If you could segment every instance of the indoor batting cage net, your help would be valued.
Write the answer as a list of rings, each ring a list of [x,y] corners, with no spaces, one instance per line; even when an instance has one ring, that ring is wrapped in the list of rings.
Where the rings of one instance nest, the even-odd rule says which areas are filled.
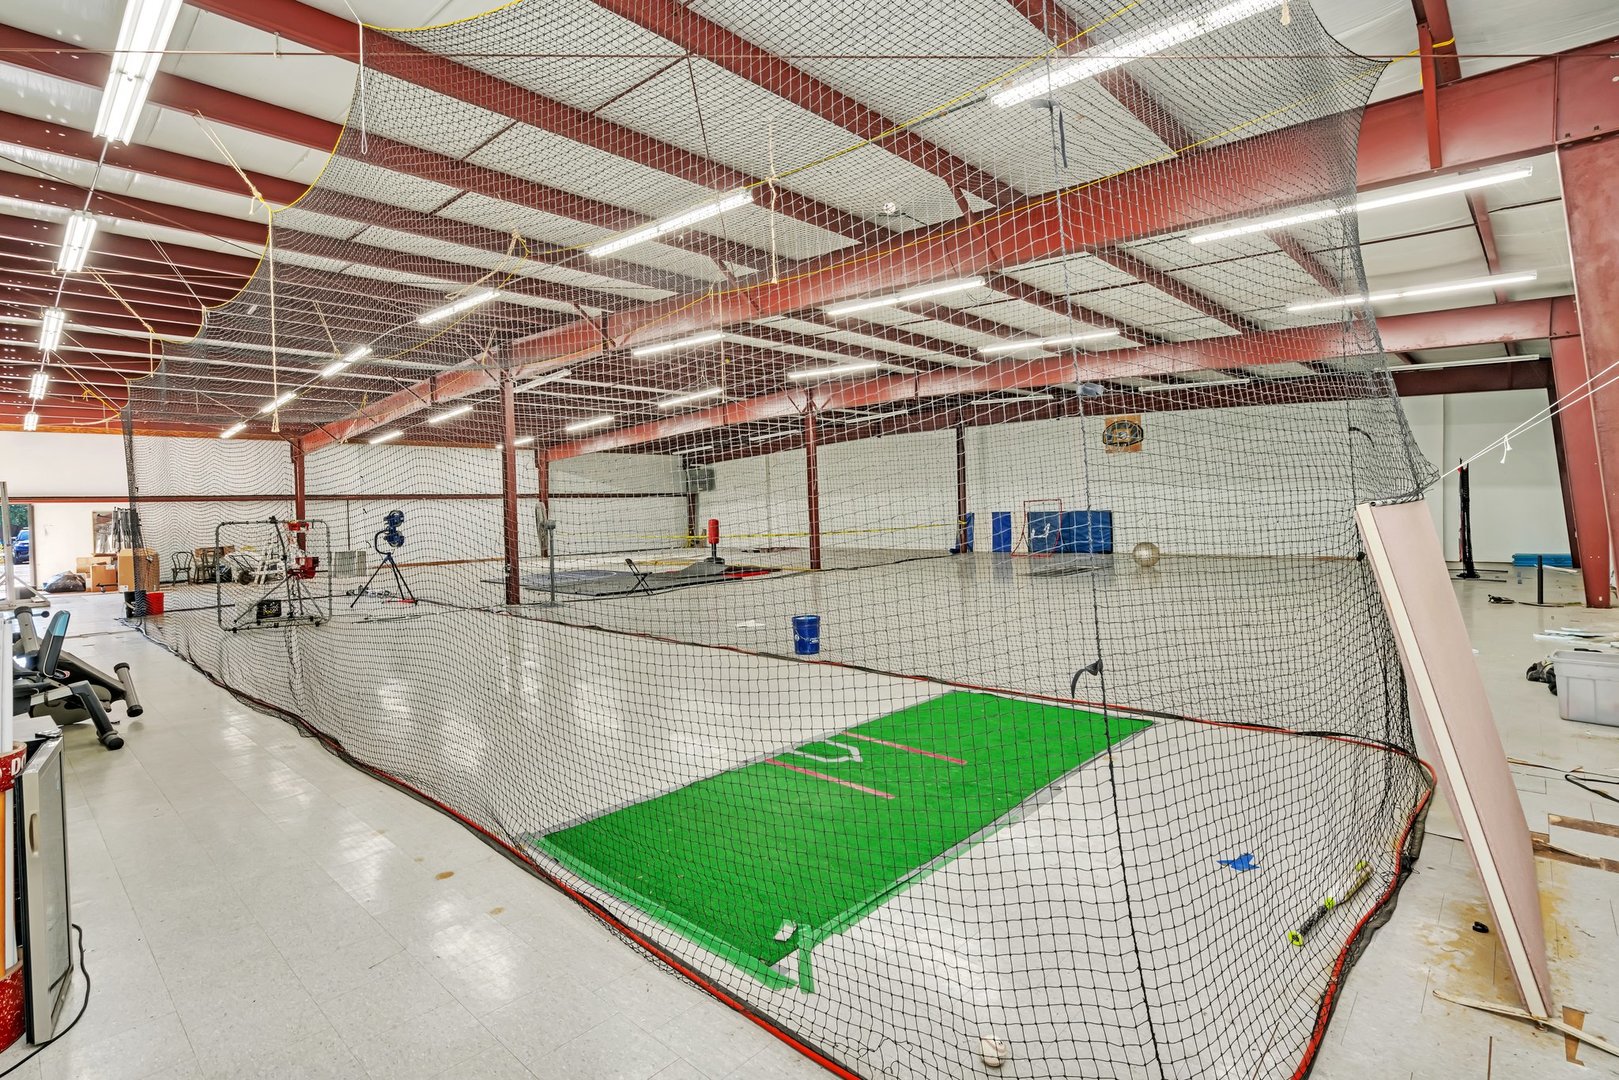
[[[131,390],[125,431],[141,545],[195,566],[145,631],[236,692],[298,719],[347,755],[471,822],[585,905],[633,948],[767,1022],[848,1076],[979,1076],[990,1058],[1013,1077],[1292,1077],[1309,1069],[1351,960],[1395,895],[1426,797],[1398,657],[1352,518],[1357,503],[1414,497],[1431,476],[1406,427],[1367,307],[1354,208],[1361,109],[1384,67],[1338,46],[1304,0],[997,0],[993,3],[533,0],[440,28],[362,33],[359,74],[342,142],[309,193],[272,214],[266,256],[241,292]]]

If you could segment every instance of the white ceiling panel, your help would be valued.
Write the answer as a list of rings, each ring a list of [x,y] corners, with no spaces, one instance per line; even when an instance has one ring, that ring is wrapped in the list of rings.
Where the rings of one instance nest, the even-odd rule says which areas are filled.
[[[4,13],[4,23],[28,32],[98,49],[115,47],[126,0],[54,0],[50,3],[7,3]]]
[[[1564,205],[1560,201],[1494,211],[1490,216],[1502,272],[1538,271],[1544,276],[1560,270],[1566,275],[1571,268],[1571,258]]]
[[[145,145],[203,160],[224,163],[224,159],[209,137],[209,132],[222,143],[239,166],[247,171],[286,178],[307,185],[318,179],[329,157],[327,153],[222,124],[204,124],[194,114],[178,110],[157,109],[148,111],[152,119],[142,133],[141,142]]]
[[[101,97],[101,89],[0,63],[0,110],[87,131],[93,128]]]
[[[346,60],[323,54],[220,16],[184,6],[169,42],[170,55],[165,58],[161,70],[252,98],[341,124],[348,110],[358,67]],[[112,23],[115,40],[118,23]]]
[[[347,241],[363,230],[363,226],[349,220],[310,212],[300,206],[278,210],[275,220],[277,229],[284,229]]]
[[[1477,232],[1470,228],[1465,228],[1363,245],[1363,257],[1370,287],[1374,290],[1394,289],[1483,276],[1489,273]]]

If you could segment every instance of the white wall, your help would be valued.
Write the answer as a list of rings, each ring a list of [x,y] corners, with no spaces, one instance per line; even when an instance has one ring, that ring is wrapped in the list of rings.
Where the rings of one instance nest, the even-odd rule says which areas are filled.
[[[1113,510],[1116,547],[1148,539],[1169,552],[1256,555],[1344,555],[1355,550],[1351,467],[1369,476],[1368,460],[1384,461],[1384,475],[1396,474],[1404,455],[1390,409],[1367,404],[1324,403],[1276,408],[1242,408],[1151,413],[1145,416],[1146,441],[1142,453],[1104,454],[1100,442],[1102,417],[1074,418],[983,426],[967,430],[969,509],[976,515],[977,545],[988,551],[992,511],[1010,511],[1018,521],[1028,500],[1060,500],[1064,508]],[[836,444],[821,451],[820,489],[825,546],[947,550],[955,541],[956,491],[954,432],[949,430]],[[794,536],[805,531],[804,452],[795,450],[719,464],[716,492],[702,501],[702,515],[720,517],[726,535]]]
[[[76,558],[90,555],[93,549],[92,516],[95,511],[105,511],[125,504],[127,486],[122,436],[104,434],[0,431],[0,481],[5,481],[15,502],[44,497],[83,499],[101,496],[105,501],[35,504],[32,549],[41,585],[56,573],[74,568]]]
[[[1473,547],[1476,562],[1507,562],[1518,552],[1568,553],[1570,548],[1550,424],[1545,422],[1513,438],[1504,462],[1500,448],[1484,455],[1470,466]],[[1414,398],[1403,402],[1424,455],[1444,472],[1547,407],[1547,396],[1543,389]],[[1429,493],[1429,504],[1448,559],[1459,559],[1459,486],[1454,474]]]

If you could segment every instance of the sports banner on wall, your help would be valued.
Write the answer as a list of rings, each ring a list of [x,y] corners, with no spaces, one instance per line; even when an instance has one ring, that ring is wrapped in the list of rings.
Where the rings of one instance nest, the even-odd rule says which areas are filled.
[[[1142,451],[1145,435],[1141,415],[1126,415],[1106,418],[1102,431],[1102,443],[1106,453],[1133,453]]]

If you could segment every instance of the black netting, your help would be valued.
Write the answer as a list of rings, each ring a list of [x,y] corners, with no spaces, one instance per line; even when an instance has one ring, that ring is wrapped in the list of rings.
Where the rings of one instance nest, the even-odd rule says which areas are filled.
[[[1303,2],[775,4],[702,0],[687,6],[535,0],[439,29],[365,34],[365,64],[342,143],[311,192],[274,216],[270,254],[244,291],[130,392],[129,479],[145,547],[260,567],[258,577],[183,587],[145,630],[233,689],[300,718],[355,758],[464,816],[590,902],[640,944],[865,1077],[972,1076],[1001,1042],[1008,1076],[1289,1077],[1310,1063],[1360,928],[1393,897],[1427,782],[1416,762],[1398,657],[1352,519],[1356,504],[1416,493],[1432,475],[1408,433],[1366,308],[1332,299],[1365,292],[1353,206],[1359,112],[1383,67],[1343,51]],[[275,574],[296,566],[302,518],[329,538],[310,587],[332,598],[318,620],[256,610]],[[1349,895],[1291,942],[1322,898]]]

